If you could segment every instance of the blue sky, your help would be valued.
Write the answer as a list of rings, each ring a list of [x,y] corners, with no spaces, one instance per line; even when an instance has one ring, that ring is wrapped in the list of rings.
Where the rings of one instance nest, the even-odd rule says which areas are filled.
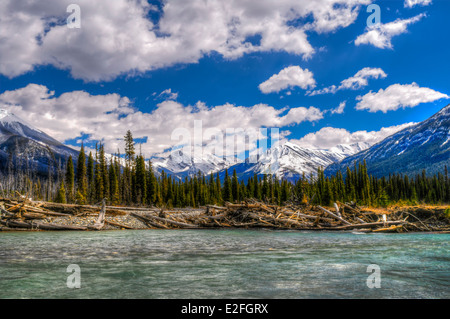
[[[364,142],[373,143],[395,131],[395,126],[424,120],[448,104],[450,64],[450,30],[447,26],[450,12],[450,2],[443,0],[422,0],[408,7],[408,0],[388,1],[348,0],[349,11],[336,11],[345,1],[320,0],[316,10],[299,7],[297,19],[284,23],[267,16],[268,25],[257,26],[252,35],[254,16],[264,17],[265,11],[258,7],[258,1],[248,1],[247,11],[232,31],[246,39],[228,35],[224,43],[213,34],[220,34],[231,23],[208,25],[208,18],[202,19],[202,11],[223,14],[221,5],[196,9],[197,1],[186,7],[176,0],[163,3],[152,2],[151,6],[138,0],[133,6],[147,14],[143,17],[151,24],[147,26],[160,39],[165,36],[174,40],[156,44],[158,56],[135,43],[142,38],[135,28],[141,28],[116,13],[123,9],[112,4],[106,15],[101,7],[93,7],[81,0],[81,29],[72,29],[39,22],[67,16],[64,0],[50,9],[38,2],[34,8],[22,1],[4,2],[0,15],[0,35],[8,37],[0,47],[0,107],[8,109],[67,144],[78,146],[82,138],[88,146],[101,138],[111,152],[122,147],[120,139],[128,129],[148,144],[144,146],[146,154],[159,152],[171,145],[166,138],[176,126],[192,127],[192,119],[232,126],[240,124],[246,127],[280,127],[291,141],[307,147],[327,148],[337,143]],[[311,96],[311,92],[338,85],[363,70],[377,70],[378,76],[366,77],[367,84]],[[370,36],[357,45],[356,40],[369,32],[366,21],[370,14],[365,10],[370,3],[379,4],[382,26],[393,27],[375,29]],[[293,67],[306,79],[283,79],[291,84],[278,91],[262,92],[260,85],[272,78],[269,87],[279,85],[281,71]],[[110,34],[101,30],[109,21],[94,30],[92,20],[97,14],[100,19],[118,19],[109,23],[120,30]],[[29,15],[31,23],[35,20],[38,26],[31,28],[15,17],[19,12]],[[338,14],[329,21],[319,9],[323,3],[323,10]],[[271,119],[263,119],[260,112],[247,112],[257,105],[263,105],[260,111]],[[41,26],[41,42],[30,46]],[[265,9],[277,8],[276,0],[260,6]],[[231,17],[239,8],[222,8]],[[202,22],[195,24],[189,20],[190,15]],[[255,49],[247,51],[245,42],[252,44]],[[308,78],[315,85],[301,86]],[[152,32],[143,43],[152,43]],[[376,46],[383,38],[387,47]],[[21,39],[13,35],[11,30],[23,35]],[[339,107],[344,101],[345,108],[333,113]],[[294,42],[304,34],[304,42]],[[230,112],[218,106],[229,105]],[[289,10],[280,9],[281,14],[288,14]],[[195,105],[206,108],[199,112]],[[301,107],[297,113],[288,111]],[[210,35],[207,28],[216,29]],[[399,31],[391,35],[393,28]]]

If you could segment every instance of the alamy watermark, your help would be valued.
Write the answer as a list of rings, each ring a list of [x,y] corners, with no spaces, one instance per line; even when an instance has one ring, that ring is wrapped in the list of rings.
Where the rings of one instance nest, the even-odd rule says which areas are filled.
[[[70,29],[74,29],[74,28],[78,29],[81,28],[81,9],[79,5],[75,4],[71,4],[67,7],[66,12],[70,14],[66,20],[67,27]]]
[[[179,164],[186,157],[193,159],[194,163],[199,163],[206,159],[208,155],[213,155],[219,158],[225,158],[231,161],[246,161],[249,163],[256,163],[261,155],[269,148],[277,145],[280,137],[279,128],[261,128],[257,129],[251,128],[227,128],[223,130],[215,127],[203,129],[203,120],[194,120],[193,130],[185,128],[177,128],[172,131],[171,138],[171,142],[178,142],[171,148],[172,160]]]
[[[379,265],[375,264],[372,264],[367,267],[367,273],[371,273],[370,274],[367,279],[366,283],[368,288],[372,289],[375,288],[381,288],[381,269]]]
[[[67,267],[66,272],[72,274],[67,277],[66,286],[71,289],[76,288],[81,288],[81,269],[79,265],[75,264],[71,264]]]
[[[381,22],[381,9],[379,5],[375,4],[370,4],[367,8],[367,12],[370,13],[371,13],[367,19],[366,21],[367,27],[372,27],[380,24]]]

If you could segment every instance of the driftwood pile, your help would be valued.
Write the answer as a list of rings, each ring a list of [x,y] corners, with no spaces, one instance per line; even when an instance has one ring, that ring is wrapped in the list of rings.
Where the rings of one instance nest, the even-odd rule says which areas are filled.
[[[17,230],[100,230],[109,222],[105,218],[106,214],[113,215],[123,215],[128,213],[112,208],[106,208],[105,201],[103,200],[101,207],[93,205],[79,205],[61,204],[46,202],[35,202],[30,199],[22,197],[16,200],[0,198],[0,230],[8,230],[12,229]],[[99,216],[92,225],[84,226],[65,224],[60,224],[48,222],[48,220],[56,218],[69,220],[85,218],[88,216]],[[123,228],[128,228],[127,226],[118,224],[117,226]]]
[[[105,199],[98,205],[80,205],[37,202],[24,198],[13,200],[0,198],[0,230],[18,229],[33,230],[92,230],[115,229],[194,229],[217,228],[268,228],[272,229],[344,231],[356,230],[360,232],[406,232],[411,231],[446,232],[450,231],[450,218],[446,215],[445,208],[402,207],[391,210],[382,210],[362,208],[352,203],[342,203],[338,202],[331,208],[307,205],[297,205],[277,206],[251,200],[239,204],[227,203],[223,206],[209,205],[199,209],[165,210],[153,208],[119,207],[106,206]],[[85,226],[48,222],[57,217],[64,220],[82,219],[86,222],[89,215],[91,221]],[[117,216],[123,218],[117,223]]]

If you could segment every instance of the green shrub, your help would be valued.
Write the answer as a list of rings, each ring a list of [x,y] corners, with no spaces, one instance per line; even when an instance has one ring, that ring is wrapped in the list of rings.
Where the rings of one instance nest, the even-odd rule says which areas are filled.
[[[450,207],[446,209],[445,212],[445,216],[448,218],[450,218]]]

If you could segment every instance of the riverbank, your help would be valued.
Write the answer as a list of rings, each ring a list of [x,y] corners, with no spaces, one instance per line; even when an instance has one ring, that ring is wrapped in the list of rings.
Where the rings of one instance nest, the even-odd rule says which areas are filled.
[[[224,207],[211,205],[195,209],[173,209],[167,210],[149,207],[120,207],[108,206],[104,203],[97,205],[60,204],[34,201],[25,198],[13,199],[1,198],[0,203],[0,231],[26,230],[30,231],[47,230],[97,230],[166,229],[257,228],[293,230],[328,231],[391,232],[450,232],[450,217],[448,213],[449,206],[417,206],[391,207],[386,209],[359,207],[351,203],[335,203],[333,208],[310,205],[294,206],[279,206],[253,201],[238,204],[226,203]]]

